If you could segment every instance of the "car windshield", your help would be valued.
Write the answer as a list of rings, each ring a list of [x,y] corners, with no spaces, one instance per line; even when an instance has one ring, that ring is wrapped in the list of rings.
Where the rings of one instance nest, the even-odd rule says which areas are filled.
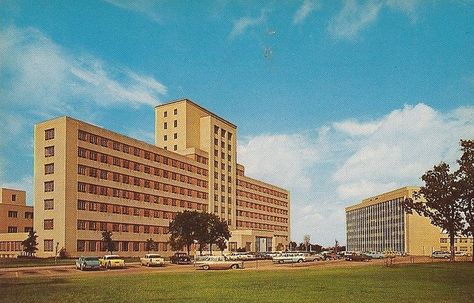
[[[148,255],[148,258],[161,258],[161,256],[159,255]]]
[[[96,257],[85,257],[84,260],[89,261],[98,261],[98,258]]]

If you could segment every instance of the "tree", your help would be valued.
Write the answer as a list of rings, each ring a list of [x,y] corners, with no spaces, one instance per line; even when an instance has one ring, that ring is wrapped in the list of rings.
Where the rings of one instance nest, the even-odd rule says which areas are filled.
[[[458,199],[459,194],[456,188],[457,185],[455,173],[450,173],[449,165],[443,162],[438,165],[435,165],[432,170],[427,171],[421,178],[425,182],[425,186],[422,186],[419,192],[414,193],[414,199],[408,198],[404,201],[404,206],[408,213],[415,211],[419,214],[429,218],[432,224],[441,227],[449,236],[450,242],[451,260],[454,261],[454,241],[455,237],[462,229],[462,215],[460,205]]]
[[[175,250],[179,250],[183,247],[186,247],[188,255],[190,252],[190,247],[193,243],[196,238],[198,233],[197,231],[199,227],[198,224],[200,222],[199,218],[202,214],[195,211],[187,211],[177,213],[173,221],[171,221],[169,225],[170,241],[171,246]]]
[[[297,244],[296,242],[292,241],[290,241],[289,244],[289,250],[292,251],[296,250]]]
[[[474,140],[461,140],[460,144],[463,154],[458,162],[460,168],[456,171],[457,183],[457,188],[459,192],[460,206],[462,214],[463,215],[465,224],[462,228],[462,234],[468,237],[474,237]],[[472,254],[472,262],[474,262],[474,254]]]
[[[30,230],[32,231],[29,231],[27,239],[26,238],[23,242],[22,240],[23,251],[29,256],[33,256],[36,252],[38,249],[37,247],[38,243],[36,241],[37,238],[36,231]]]
[[[210,254],[212,254],[212,245],[221,241],[229,240],[231,234],[229,230],[228,225],[226,221],[220,219],[217,215],[213,214],[208,214],[207,229],[208,233],[208,237],[207,242],[209,245]]]
[[[113,243],[112,236],[112,232],[110,231],[106,231],[102,232],[102,241],[105,247],[106,251],[107,251],[111,254],[112,254],[115,248],[114,241]]]
[[[148,254],[151,250],[152,251],[156,250],[157,243],[151,238],[148,238],[150,239],[147,239],[145,244],[145,248]]]
[[[307,235],[304,235],[303,241],[305,246],[305,250],[308,251],[308,247],[310,243],[310,235],[306,234]]]
[[[219,238],[216,242],[216,244],[221,252],[221,255],[223,255],[223,251],[227,248],[226,241],[224,238]]]

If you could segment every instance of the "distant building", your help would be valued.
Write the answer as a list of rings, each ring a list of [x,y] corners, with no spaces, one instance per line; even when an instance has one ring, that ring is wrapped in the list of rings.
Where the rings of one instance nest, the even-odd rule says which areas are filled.
[[[413,193],[419,191],[420,187],[404,187],[398,189],[365,199],[360,203],[346,208],[346,218],[347,250],[354,251],[391,251],[409,254],[410,255],[431,255],[432,251],[439,250],[449,250],[449,242],[446,235],[442,233],[441,229],[431,224],[429,219],[415,213],[409,214],[402,208],[402,202],[407,198],[413,198]],[[465,238],[459,237],[456,241],[455,249],[472,255],[472,238]]]
[[[27,233],[33,229],[33,206],[26,206],[26,192],[19,190],[3,188],[0,188],[0,257],[14,257],[22,252],[21,242],[27,238]]]
[[[105,249],[101,241],[101,233],[106,230],[112,231],[117,253],[126,256],[138,256],[144,253],[146,240],[151,238],[158,243],[158,251],[165,256],[170,254],[168,226],[178,211],[191,210],[211,212],[226,220],[232,233],[228,246],[230,251],[242,247],[254,251],[265,251],[288,246],[290,232],[290,199],[288,190],[244,176],[244,166],[237,164],[237,130],[235,125],[212,113],[189,100],[182,99],[155,107],[155,146],[69,117],[62,117],[40,123],[35,126],[34,156],[35,160],[35,227],[39,236],[39,256],[53,256],[57,245],[71,255],[96,255]]]

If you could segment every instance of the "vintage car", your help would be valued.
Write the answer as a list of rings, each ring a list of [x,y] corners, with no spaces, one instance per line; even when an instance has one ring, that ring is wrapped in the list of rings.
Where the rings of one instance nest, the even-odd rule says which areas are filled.
[[[385,256],[385,254],[380,252],[372,251],[367,251],[369,252],[364,252],[364,256],[365,255],[371,258],[372,259],[383,259]]]
[[[278,264],[287,263],[298,263],[309,262],[314,261],[319,259],[319,255],[312,255],[308,253],[283,253],[272,258],[273,263],[280,263]]]
[[[192,264],[191,259],[189,255],[185,253],[179,252],[177,252],[172,256],[170,258],[171,263],[176,264]]]
[[[99,259],[100,263],[100,266],[108,269],[111,268],[123,268],[125,267],[125,263],[124,259],[117,255],[105,255],[104,257]]]
[[[358,253],[354,253],[350,254],[347,254],[345,258],[345,260],[350,261],[369,261],[371,258],[368,256],[364,254]]]
[[[146,267],[155,266],[164,266],[164,258],[157,254],[145,254],[145,256],[139,259],[142,266],[148,266]]]
[[[195,267],[203,269],[205,270],[212,269],[236,269],[243,268],[243,262],[238,260],[230,260],[224,256],[202,256],[204,257],[200,257],[195,263]]]
[[[450,257],[450,252],[446,251],[434,251],[432,254],[432,258],[440,258],[449,259]]]
[[[75,263],[76,267],[76,269],[80,269],[81,271],[89,269],[94,270],[99,270],[100,268],[100,262],[98,257],[91,256],[87,256],[87,257],[82,256],[78,258]]]

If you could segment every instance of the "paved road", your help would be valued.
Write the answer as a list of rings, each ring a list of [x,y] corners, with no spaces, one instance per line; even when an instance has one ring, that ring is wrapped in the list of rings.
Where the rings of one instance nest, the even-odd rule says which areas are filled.
[[[163,267],[153,267],[151,268],[140,266],[139,262],[134,263],[127,263],[127,267],[123,269],[115,269],[95,271],[87,271],[83,272],[78,270],[72,265],[45,266],[37,267],[7,268],[0,268],[0,279],[7,278],[39,277],[44,276],[54,277],[57,276],[77,276],[100,275],[113,275],[162,272],[189,272],[199,270],[192,265],[177,265],[168,263]],[[270,260],[250,261],[245,261],[242,271],[255,270],[302,270],[306,268],[348,268],[364,266],[382,266],[386,265],[387,259],[381,260],[372,260],[368,262],[359,262],[340,260],[307,262],[300,264],[296,263],[290,264],[273,264]],[[442,262],[446,260],[434,260],[428,257],[398,257],[392,260],[394,264],[420,263],[435,262]]]

